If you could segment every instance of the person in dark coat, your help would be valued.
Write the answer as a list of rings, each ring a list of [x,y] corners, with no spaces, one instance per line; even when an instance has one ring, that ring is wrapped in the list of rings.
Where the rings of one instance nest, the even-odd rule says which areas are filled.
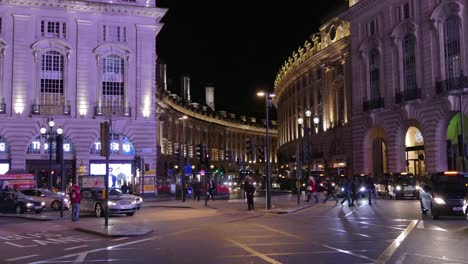
[[[206,189],[207,191],[205,201],[205,206],[207,206],[207,203],[210,197],[214,201],[213,193],[214,193],[216,187],[213,179],[210,179],[207,184]]]
[[[373,196],[375,200],[376,193],[375,190],[375,185],[374,180],[372,175],[368,175],[370,176],[367,178],[366,186],[368,191],[368,197],[369,205],[372,205],[372,196]]]
[[[357,178],[353,179],[352,179],[350,184],[351,198],[351,202],[350,206],[354,206],[354,202],[355,200],[357,204],[358,196],[358,179]],[[358,203],[357,205],[359,205]]]
[[[127,194],[128,192],[128,187],[126,182],[124,182],[121,187],[121,189],[122,193]]]
[[[349,178],[346,178],[343,184],[343,193],[344,197],[340,204],[344,205],[342,204],[347,201],[349,207],[351,204],[351,197],[350,182]]]
[[[244,186],[244,190],[245,190],[247,196],[248,210],[254,210],[254,199],[255,187],[253,183],[253,179],[249,176],[247,176],[245,180]]]
[[[201,184],[199,180],[195,177],[193,181],[192,188],[193,188],[193,192],[194,196],[193,195],[194,200],[200,201],[201,189]]]
[[[323,203],[326,203],[327,201],[330,197],[334,199],[336,201],[336,205],[339,202],[335,194],[335,185],[330,178],[329,180],[328,178],[327,187],[327,195]]]

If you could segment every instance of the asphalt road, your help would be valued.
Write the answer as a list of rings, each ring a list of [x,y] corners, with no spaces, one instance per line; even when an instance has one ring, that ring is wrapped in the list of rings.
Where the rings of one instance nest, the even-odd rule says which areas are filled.
[[[104,262],[127,263],[409,263],[468,263],[468,223],[462,218],[445,218],[434,220],[420,216],[418,201],[397,201],[379,200],[371,207],[363,199],[362,204],[353,209],[330,202],[289,214],[272,214],[261,211],[248,211],[230,210],[225,201],[216,201],[216,203],[226,203],[226,207],[221,211],[210,208],[187,209],[183,208],[144,208],[132,217],[110,217],[110,224],[129,223],[154,228],[154,233],[141,237],[106,238],[83,233],[73,230],[76,226],[102,224],[104,220],[91,217],[81,217],[80,222],[62,221],[36,222],[12,219],[0,221],[0,263],[87,263]]]

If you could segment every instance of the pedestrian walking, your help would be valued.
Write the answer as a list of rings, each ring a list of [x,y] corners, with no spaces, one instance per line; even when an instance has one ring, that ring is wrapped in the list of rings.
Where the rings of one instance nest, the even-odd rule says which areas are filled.
[[[351,193],[350,186],[350,182],[349,178],[345,178],[345,180],[342,187],[343,189],[343,193],[344,197],[340,204],[344,205],[342,204],[347,201],[348,202],[348,206],[352,205],[351,204],[350,199],[351,201]]]
[[[327,195],[324,201],[322,202],[325,204],[329,198],[333,198],[336,202],[337,205],[339,202],[335,194],[335,185],[330,178],[329,180],[328,178],[327,187]]]
[[[79,217],[81,198],[80,188],[76,183],[76,181],[74,181],[72,186],[69,188],[68,193],[69,196],[71,201],[72,207],[72,221],[79,221]]]
[[[318,202],[317,189],[315,180],[313,176],[309,176],[309,185],[307,187],[307,202],[309,202],[311,198],[311,196],[314,196],[317,204]]]
[[[372,197],[373,197],[375,201],[376,196],[375,185],[374,180],[372,175],[368,175],[370,176],[367,179],[366,185],[368,192],[368,197],[369,205],[372,205]]]
[[[244,187],[244,189],[246,193],[248,206],[248,210],[254,210],[254,199],[255,187],[253,183],[253,179],[249,176],[247,176],[245,180]]]
[[[194,197],[193,195],[194,200],[199,201],[200,201],[201,189],[201,184],[199,180],[195,177],[193,181],[192,187],[193,189]]]
[[[354,201],[356,201],[356,204],[359,205],[358,202],[358,180],[356,177],[355,179],[351,179],[350,185],[351,197],[351,204],[349,205],[350,207],[354,206]]]
[[[207,191],[205,201],[205,206],[207,206],[207,203],[210,197],[214,202],[214,198],[213,194],[215,189],[215,184],[213,179],[210,179],[207,184],[206,189]]]

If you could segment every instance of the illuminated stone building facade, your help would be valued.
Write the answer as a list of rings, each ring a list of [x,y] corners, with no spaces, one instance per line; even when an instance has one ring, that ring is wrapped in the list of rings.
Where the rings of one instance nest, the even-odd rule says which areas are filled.
[[[194,167],[194,175],[200,170],[207,170],[206,165],[202,165],[197,155],[197,145],[201,144],[205,145],[212,165],[226,177],[239,175],[239,170],[251,170],[257,176],[265,175],[265,156],[262,161],[260,151],[265,151],[266,139],[265,120],[261,120],[251,117],[241,116],[223,111],[214,110],[214,89],[212,85],[206,87],[206,95],[207,101],[203,104],[190,101],[189,89],[183,89],[188,92],[184,95],[175,94],[168,89],[162,77],[158,91],[158,114],[159,118],[158,139],[158,179],[161,183],[172,182],[176,174],[180,172],[177,167],[182,163],[177,161],[177,152],[180,152],[181,159],[187,158],[186,164]],[[270,159],[272,172],[276,170],[277,158],[277,138],[276,121],[270,121]],[[246,142],[249,138],[253,142],[252,149],[248,151]],[[190,81],[187,78],[183,85],[189,85]],[[159,67],[165,69],[165,65]]]
[[[0,9],[0,158],[1,174],[8,170],[35,173],[39,186],[47,186],[49,151],[55,149],[55,142],[51,144],[40,135],[40,128],[53,118],[57,127],[63,127],[66,175],[69,179],[78,172],[85,174],[93,173],[93,167],[100,168],[105,159],[100,156],[100,122],[112,120],[110,163],[124,164],[129,178],[134,174],[134,155],[142,156],[152,169],[156,164],[155,72],[156,64],[156,37],[162,26],[159,22],[167,10],[157,8],[154,0],[73,1],[49,0],[3,0]],[[59,167],[53,154],[51,169],[56,172]],[[53,184],[57,185],[58,177],[54,176]]]
[[[353,168],[355,172],[361,171],[378,175],[383,172],[410,171],[419,176],[424,176],[431,172],[447,170],[467,170],[463,164],[463,147],[467,141],[468,121],[466,117],[468,100],[463,93],[468,85],[466,73],[468,62],[467,42],[468,32],[468,0],[425,1],[405,0],[361,0],[350,2],[349,8],[338,17],[350,23],[351,36],[352,90],[350,98],[352,102],[352,120]]]
[[[281,166],[285,168],[298,165],[303,168],[311,166],[313,170],[326,170],[331,174],[343,173],[348,169],[351,161],[351,129],[350,125],[351,115],[351,70],[349,48],[349,23],[335,18],[320,26],[320,32],[313,34],[309,40],[285,62],[277,76],[275,83],[275,102],[278,109],[278,124],[279,154]],[[311,116],[306,118],[306,110],[311,110]],[[301,127],[298,123],[300,116],[304,121]],[[292,172],[293,168],[283,170]]]

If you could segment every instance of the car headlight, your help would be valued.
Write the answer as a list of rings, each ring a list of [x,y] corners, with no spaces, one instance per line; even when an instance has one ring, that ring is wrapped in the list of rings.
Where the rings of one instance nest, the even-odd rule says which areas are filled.
[[[302,186],[305,187],[306,186],[303,182]]]
[[[41,206],[45,206],[45,202],[41,202]]]
[[[419,185],[416,185],[415,189],[418,190],[420,190],[421,189]]]
[[[344,192],[346,190],[343,188],[341,188],[341,191]]]
[[[360,191],[362,192],[366,191],[366,188],[364,187],[360,187]]]
[[[335,183],[332,183],[332,186],[335,186]]]
[[[32,203],[26,203],[26,204],[27,207],[31,207],[35,205]]]
[[[134,200],[133,199],[131,203],[134,204],[136,204],[138,202]]]
[[[63,199],[64,203],[68,203],[68,199],[66,198]]]
[[[397,185],[396,188],[397,191],[400,191],[402,189],[400,185]]]
[[[112,201],[108,201],[108,206],[113,206],[117,205],[117,203]]]
[[[436,197],[434,199],[435,203],[440,204],[446,204],[444,200],[442,198]]]
[[[235,181],[234,186],[237,186],[237,183]]]

